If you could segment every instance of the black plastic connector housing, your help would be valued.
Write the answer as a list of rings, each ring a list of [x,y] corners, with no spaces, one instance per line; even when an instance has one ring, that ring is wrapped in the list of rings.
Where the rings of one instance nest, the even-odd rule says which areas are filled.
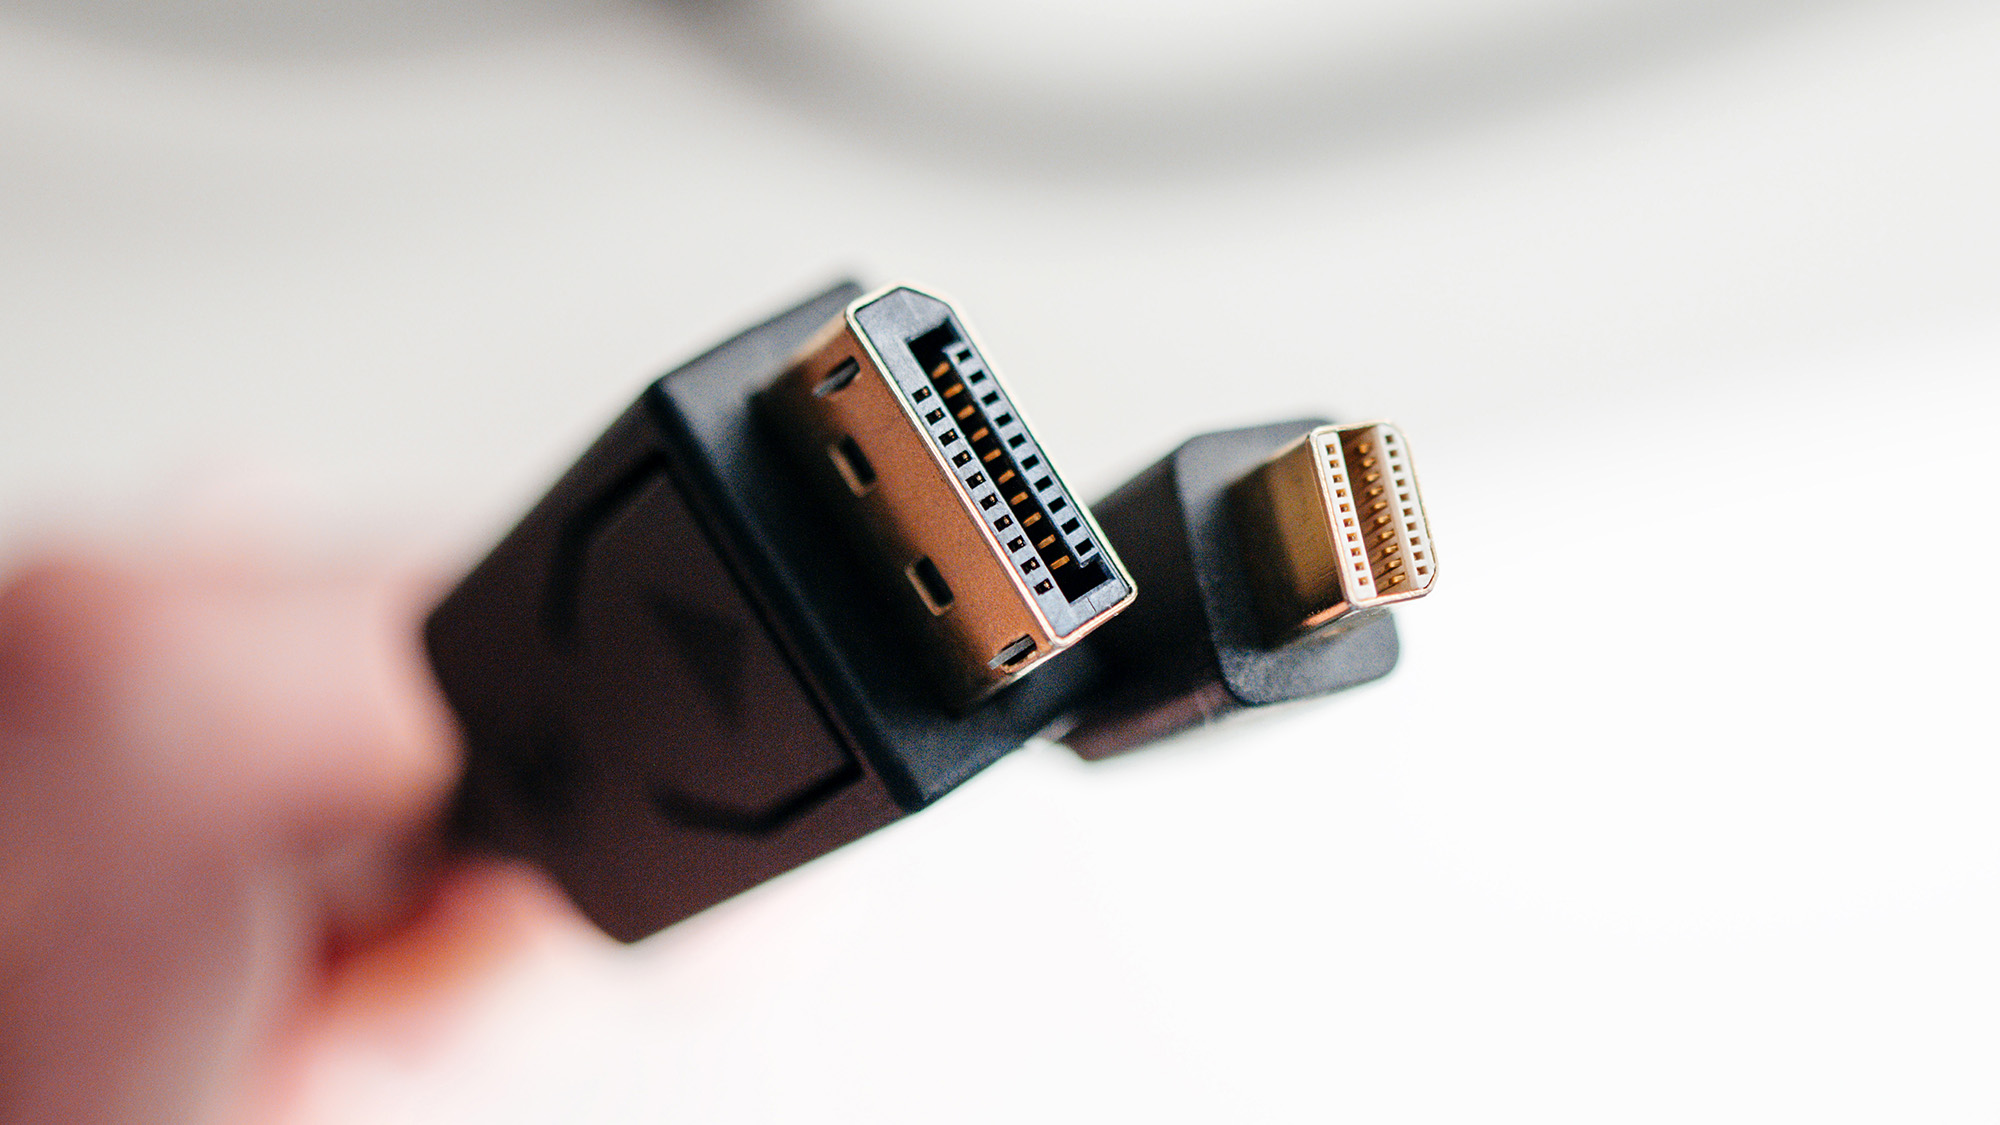
[[[427,620],[426,641],[440,685],[460,719],[470,756],[454,820],[461,835],[543,864],[594,922],[620,940],[634,941],[924,806],[1078,706],[1098,680],[1094,653],[1073,648],[962,717],[940,705],[910,646],[880,623],[890,617],[879,590],[806,492],[785,452],[752,416],[751,397],[778,377],[806,342],[862,292],[848,282],[738,336],[656,381]]]
[[[801,466],[752,403],[862,291],[842,283],[656,380],[432,614],[424,634],[437,678],[462,727],[470,757],[453,816],[461,840],[539,862],[598,926],[623,941],[637,940],[929,804],[1004,754],[1051,728],[1085,758],[1104,758],[1248,707],[1321,695],[1384,676],[1397,662],[1397,633],[1384,610],[1363,611],[1285,645],[1269,648],[1226,493],[1234,480],[1317,424],[1306,420],[1195,437],[1094,507],[1101,539],[1120,553],[1139,596],[1122,615],[968,710],[950,710],[885,598],[900,592],[849,546],[836,517],[802,485]]]
[[[1092,507],[1102,530],[1116,544],[1143,596],[1091,639],[1107,680],[1088,700],[1063,741],[1086,759],[1101,759],[1217,719],[1241,709],[1322,695],[1381,678],[1394,668],[1399,654],[1397,632],[1386,610],[1364,612],[1281,646],[1269,646],[1257,609],[1249,568],[1227,495],[1230,485],[1277,451],[1324,422],[1305,420],[1207,434],[1192,439]]]

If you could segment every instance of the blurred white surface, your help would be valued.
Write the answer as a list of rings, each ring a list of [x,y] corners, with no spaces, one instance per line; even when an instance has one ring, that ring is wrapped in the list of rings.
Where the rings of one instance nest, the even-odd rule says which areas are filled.
[[[3,2],[0,33],[0,543],[47,516],[172,502],[191,477],[263,483],[330,525],[478,550],[655,371],[843,268],[933,283],[966,304],[1083,491],[1100,491],[1192,430],[1300,412],[1397,417],[1416,445],[1444,566],[1436,596],[1403,612],[1405,663],[1386,683],[1094,768],[1033,746],[919,816],[632,950],[565,946],[525,963],[445,1035],[328,1064],[312,1093],[326,1120],[398,1122],[1982,1120],[2000,1114],[2000,736],[1996,737],[2000,450],[2000,9],[1972,3],[1751,5],[1648,54],[1644,5],[1537,3],[1250,9],[1215,53],[1212,8],[1177,6],[1105,77],[986,10],[851,0],[821,8],[521,0],[488,9],[88,3]],[[1565,59],[1567,79],[1523,83],[1503,64],[1428,102],[1408,83],[1256,84],[1379,45],[1385,74],[1453,70],[1466,29],[1507,23],[1525,59]],[[912,136],[884,116],[912,92],[876,72],[923,49],[870,24],[915,13],[953,45],[973,94],[908,106],[931,130]],[[1185,59],[1194,89],[1258,87],[1224,114],[1110,143]],[[860,93],[828,95],[830,70],[773,75],[829,21],[874,53],[847,65]],[[977,95],[1014,73],[1080,103],[1056,141],[1007,127],[1048,110]],[[1261,97],[1293,107],[1298,144],[1230,134]],[[1103,0],[1071,45],[1119,42]]]

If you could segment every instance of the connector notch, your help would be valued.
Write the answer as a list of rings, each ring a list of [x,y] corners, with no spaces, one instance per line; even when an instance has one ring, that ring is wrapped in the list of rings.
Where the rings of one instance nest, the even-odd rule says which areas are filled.
[[[1003,671],[1012,671],[1021,667],[1035,653],[1037,646],[1032,637],[1023,635],[1002,649],[989,666]]]
[[[876,476],[872,464],[851,435],[843,435],[827,449],[843,479],[854,494],[858,496],[863,495],[875,484]]]
[[[908,566],[906,571],[913,585],[932,614],[941,615],[948,612],[955,600],[953,591],[933,560],[923,555]]]
[[[839,364],[813,388],[813,395],[823,398],[844,389],[859,374],[859,361],[851,358]]]

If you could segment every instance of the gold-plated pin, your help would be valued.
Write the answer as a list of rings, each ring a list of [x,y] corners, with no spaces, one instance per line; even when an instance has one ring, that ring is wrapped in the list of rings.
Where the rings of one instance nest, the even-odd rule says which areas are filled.
[[[1405,444],[1388,423],[1321,427],[1271,457],[1230,486],[1230,499],[1256,604],[1271,644],[1309,632],[1367,609],[1424,595],[1434,580],[1435,564],[1418,552],[1429,549],[1427,528]],[[1421,568],[1408,564],[1409,558],[1425,558]]]

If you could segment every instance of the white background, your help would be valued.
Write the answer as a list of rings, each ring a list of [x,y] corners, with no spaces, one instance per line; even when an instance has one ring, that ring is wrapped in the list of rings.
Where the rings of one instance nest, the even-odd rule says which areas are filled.
[[[282,505],[331,544],[394,543],[469,561],[651,375],[844,270],[938,286],[966,306],[1081,492],[1100,493],[1194,430],[1304,413],[1395,417],[1413,439],[1443,565],[1434,597],[1403,612],[1404,664],[1388,681],[1093,768],[1032,745],[931,810],[630,950],[577,938],[543,947],[426,1035],[334,1059],[312,1078],[313,1119],[378,1122],[1986,1121],[2000,1117],[2000,776],[1994,636],[2000,625],[2000,6],[1973,2],[1438,0],[1401,5],[1047,0],[1024,5],[555,0],[310,7],[301,0],[0,0],[0,549],[52,520]]]

